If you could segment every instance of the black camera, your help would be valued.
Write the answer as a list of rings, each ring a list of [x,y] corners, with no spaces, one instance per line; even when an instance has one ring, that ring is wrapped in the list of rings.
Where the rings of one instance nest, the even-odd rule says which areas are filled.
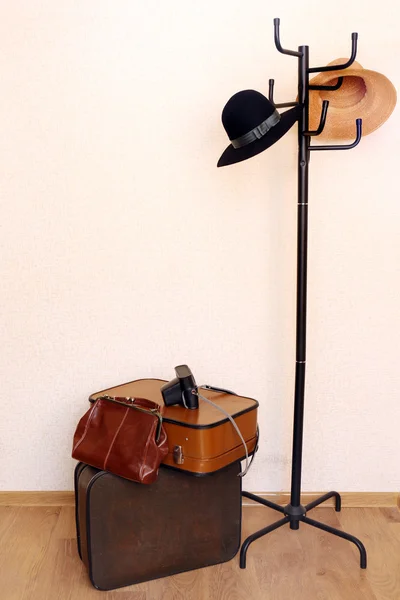
[[[165,405],[168,406],[179,404],[189,409],[198,409],[199,405],[197,390],[197,385],[193,375],[190,369],[187,365],[180,365],[175,368],[176,378],[162,386],[161,389],[162,394]]]

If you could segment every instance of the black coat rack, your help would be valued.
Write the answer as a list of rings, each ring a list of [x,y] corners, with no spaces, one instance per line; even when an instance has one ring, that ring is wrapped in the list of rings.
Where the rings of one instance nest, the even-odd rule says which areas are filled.
[[[290,107],[299,105],[301,109],[298,128],[298,224],[297,265],[297,309],[295,387],[291,490],[291,499],[289,504],[283,507],[248,492],[242,492],[242,495],[277,511],[285,515],[281,519],[249,536],[242,545],[240,555],[240,567],[245,569],[247,550],[252,542],[288,523],[292,530],[299,530],[300,521],[354,543],[360,551],[360,567],[365,570],[367,563],[366,551],[362,542],[353,536],[308,517],[307,512],[331,498],[335,498],[335,509],[338,513],[341,509],[341,498],[338,492],[332,491],[305,506],[301,505],[301,483],[302,461],[306,348],[307,271],[308,194],[308,176],[310,155],[310,151],[343,150],[354,148],[360,141],[362,132],[362,119],[356,119],[356,140],[348,145],[320,145],[314,146],[310,144],[311,137],[321,135],[325,124],[329,102],[323,101],[320,123],[315,131],[309,131],[309,90],[336,90],[342,85],[343,77],[339,78],[335,86],[309,85],[309,73],[341,70],[348,68],[356,58],[358,33],[352,33],[352,46],[351,57],[345,64],[332,66],[316,67],[309,67],[309,46],[299,46],[297,51],[283,49],[280,40],[280,19],[274,19],[275,45],[279,52],[298,58],[298,102],[276,103],[276,108]],[[269,81],[269,100],[273,102],[274,79]]]

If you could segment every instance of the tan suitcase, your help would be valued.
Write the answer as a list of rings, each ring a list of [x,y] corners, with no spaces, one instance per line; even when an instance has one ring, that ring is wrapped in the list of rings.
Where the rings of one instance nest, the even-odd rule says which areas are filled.
[[[190,410],[178,405],[165,407],[160,389],[167,381],[156,379],[140,379],[91,394],[89,399],[92,403],[100,395],[139,397],[146,398],[158,403],[162,407],[163,421],[168,438],[169,452],[163,464],[194,474],[205,475],[219,470],[230,464],[243,459],[245,455],[244,447],[230,420],[217,409],[200,399],[198,410]],[[246,443],[249,455],[255,451],[257,443],[257,416],[258,402],[253,399],[225,392],[219,392],[199,387],[199,392],[229,413],[239,428]]]

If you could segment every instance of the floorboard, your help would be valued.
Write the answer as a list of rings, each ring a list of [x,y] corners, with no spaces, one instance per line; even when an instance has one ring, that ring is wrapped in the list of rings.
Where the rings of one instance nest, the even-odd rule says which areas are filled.
[[[291,531],[287,525],[253,543],[249,548],[246,570],[239,569],[238,556],[226,563],[110,592],[99,592],[92,587],[76,550],[74,511],[72,506],[14,507],[0,506],[0,597],[4,600],[183,600],[322,600],[400,600],[400,512],[397,507],[377,508],[345,508],[338,514],[331,508],[316,508],[309,514],[314,518],[358,536],[365,544],[368,554],[368,567],[366,571],[359,569],[359,552],[353,544],[302,523],[299,531]],[[279,518],[279,514],[265,507],[245,506],[243,513],[243,538]]]

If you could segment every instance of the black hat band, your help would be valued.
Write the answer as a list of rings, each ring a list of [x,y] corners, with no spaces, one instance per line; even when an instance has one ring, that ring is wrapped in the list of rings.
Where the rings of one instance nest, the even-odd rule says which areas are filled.
[[[264,121],[256,127],[250,131],[236,139],[231,141],[232,146],[236,149],[240,148],[249,144],[252,142],[262,138],[266,133],[280,121],[281,116],[279,112],[275,108],[275,111]]]

